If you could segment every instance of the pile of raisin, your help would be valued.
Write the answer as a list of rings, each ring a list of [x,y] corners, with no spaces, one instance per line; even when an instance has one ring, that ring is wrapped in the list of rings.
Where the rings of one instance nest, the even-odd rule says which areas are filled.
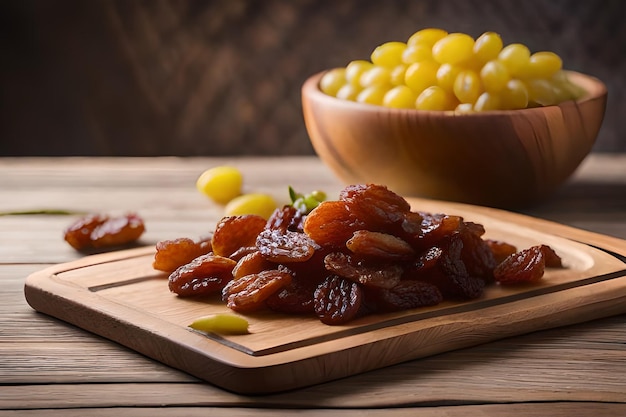
[[[244,313],[264,309],[291,314],[315,314],[324,324],[339,325],[369,314],[398,311],[436,305],[445,300],[460,301],[475,299],[482,295],[485,287],[496,283],[507,285],[535,282],[542,278],[546,267],[562,267],[561,259],[549,246],[541,245],[518,251],[516,247],[507,243],[483,238],[485,230],[481,224],[465,221],[461,216],[413,211],[406,200],[383,186],[370,184],[347,186],[335,201],[324,201],[307,215],[290,205],[275,211],[267,221],[257,215],[224,216],[209,239],[196,242],[185,239],[160,242],[157,246],[154,268],[169,272],[169,289],[180,296],[204,296],[218,293],[231,310]]]

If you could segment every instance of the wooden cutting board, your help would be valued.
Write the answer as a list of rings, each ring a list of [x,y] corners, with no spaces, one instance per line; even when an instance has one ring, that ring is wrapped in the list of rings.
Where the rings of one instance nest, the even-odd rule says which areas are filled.
[[[48,268],[28,276],[25,286],[25,298],[33,308],[115,341],[150,357],[231,391],[252,394],[279,392],[340,378],[410,360],[524,333],[576,323],[626,312],[626,241],[496,209],[410,198],[414,210],[462,215],[467,220],[484,224],[488,236],[515,244],[520,249],[542,243],[550,245],[563,259],[566,269],[548,269],[541,284],[516,288],[489,287],[482,298],[470,302],[456,303],[447,302],[434,307],[361,318],[345,326],[326,326],[313,317],[298,317],[265,312],[248,315],[251,334],[228,336],[208,335],[191,330],[187,325],[197,317],[220,312],[231,312],[217,297],[207,300],[182,299],[169,292],[166,274],[153,270],[154,247],[148,247],[90,256]]]

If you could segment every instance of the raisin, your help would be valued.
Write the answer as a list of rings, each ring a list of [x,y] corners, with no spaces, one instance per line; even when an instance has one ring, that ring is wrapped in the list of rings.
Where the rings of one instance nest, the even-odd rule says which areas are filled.
[[[244,276],[261,272],[268,269],[273,269],[277,266],[268,260],[255,248],[254,252],[249,253],[238,260],[232,271],[233,279],[238,279]]]
[[[240,260],[251,253],[258,252],[258,249],[255,244],[254,246],[249,246],[241,247],[229,256],[228,257],[238,262]]]
[[[179,267],[188,263],[199,256],[211,252],[211,244],[210,239],[195,241],[189,238],[176,238],[178,239],[159,241],[156,245],[156,251],[153,263],[154,269],[171,273]]]
[[[302,212],[301,212],[291,205],[286,205],[280,209],[276,209],[267,221],[266,226],[267,229],[271,229],[280,230],[284,232],[289,231],[303,232],[303,221],[304,217]]]
[[[428,306],[433,306],[443,302],[443,297],[440,291],[435,285],[420,281],[406,280],[400,282],[395,287],[388,289],[370,289],[366,290],[366,295],[379,311],[398,311]]]
[[[403,272],[402,267],[396,264],[387,265],[377,264],[366,265],[365,263],[354,261],[350,256],[340,252],[335,252],[327,255],[323,260],[327,270],[337,275],[369,287],[391,288],[398,284],[402,276]]]
[[[463,244],[463,248],[461,254],[462,259],[470,275],[474,277],[479,277],[484,279],[489,283],[493,282],[493,271],[497,264],[496,260],[492,251],[488,244],[477,234],[471,229],[463,227],[459,233]]]
[[[92,247],[91,242],[91,234],[95,229],[106,221],[109,217],[105,215],[97,214],[93,214],[81,218],[77,220],[65,229],[64,238],[75,250],[84,250]]]
[[[416,260],[414,264],[416,268],[420,271],[424,271],[436,266],[439,260],[444,254],[443,249],[438,246],[433,246],[422,253]]]
[[[321,322],[330,325],[337,325],[344,324],[352,320],[358,315],[363,297],[363,291],[358,284],[335,275],[326,278],[316,289],[314,293],[314,311]]]
[[[486,282],[480,278],[470,276],[461,256],[463,248],[463,242],[459,235],[454,235],[447,241],[442,249],[442,256],[438,259],[436,267],[429,270],[421,279],[432,284],[437,286],[445,298],[460,300],[464,300],[477,298],[481,296]]]
[[[273,294],[265,301],[268,308],[274,311],[293,314],[305,314],[314,313],[313,302],[313,295],[317,285],[315,282],[308,280],[298,280],[294,279],[291,283],[279,291]]]
[[[292,280],[292,276],[288,271],[276,269],[271,269],[230,281],[223,289],[222,296],[228,307],[236,311],[243,312],[247,312],[259,310],[265,306],[265,300],[273,294],[288,285]]]
[[[391,261],[394,260],[407,260],[414,256],[414,251],[410,245],[400,238],[386,233],[376,232],[365,230],[360,230],[355,232],[351,238],[346,243],[346,247],[351,251],[357,255]]]
[[[404,218],[404,214],[410,211],[410,205],[405,199],[384,186],[371,184],[365,185],[352,185],[345,188],[340,192],[339,199],[346,202],[349,211],[368,225],[368,229],[375,231],[388,232],[393,230],[395,226],[401,223]]]
[[[311,258],[304,262],[293,262],[281,264],[282,267],[286,267],[298,281],[302,281],[311,282],[315,285],[319,284],[328,274],[324,264],[324,259],[327,254],[333,252],[326,248],[322,248],[317,250],[316,250]]]
[[[303,233],[289,231],[283,232],[280,230],[266,229],[257,235],[256,245],[261,254],[267,259],[273,262],[279,263],[286,262],[304,262],[311,258],[318,246],[313,240]]]
[[[322,246],[328,246],[336,248],[344,248],[346,242],[352,235],[355,231],[365,229],[365,223],[349,212],[344,201],[324,201],[307,215],[304,221],[303,229],[306,234],[318,244]]]
[[[463,221],[463,229],[479,237],[482,237],[486,232],[486,231],[483,225],[478,223],[466,221]]]
[[[541,245],[541,250],[543,254],[545,259],[545,263],[546,267],[555,268],[563,268],[562,259],[550,246],[546,245]]]
[[[543,245],[537,245],[520,251],[510,256],[497,267],[494,271],[495,280],[504,285],[528,283],[533,283],[539,281],[543,277],[545,270],[546,257],[543,249]]]
[[[256,215],[238,215],[236,216],[227,216],[222,218],[217,225],[213,235],[212,242],[213,252],[218,255],[222,256],[229,257],[238,250],[243,247],[250,247],[255,245],[256,237],[265,227],[266,221],[263,217]]]
[[[73,247],[78,250],[84,250],[115,247],[125,245],[136,241],[145,232],[145,227],[143,219],[134,213],[124,215],[111,217],[106,215],[93,215],[87,216],[78,220],[67,228],[64,234],[65,240]]]
[[[422,223],[422,233],[421,240],[425,242],[437,242],[457,232],[463,223],[463,218],[459,216],[443,214],[431,214],[421,213],[424,220]]]
[[[403,279],[419,279],[420,274],[421,274],[436,266],[438,261],[443,255],[443,249],[437,246],[433,246],[423,252],[409,265],[405,269],[405,274],[403,275]]]
[[[513,245],[506,242],[501,241],[497,240],[487,239],[485,241],[490,248],[493,254],[497,264],[501,263],[509,256],[517,252],[517,248]]]
[[[232,278],[232,271],[236,263],[234,260],[209,253],[198,257],[187,264],[183,265],[170,274],[169,279],[169,290],[181,296],[205,295],[219,292]]]
[[[140,217],[135,214],[127,214],[127,215],[112,217],[107,220],[96,228],[91,234],[91,244],[93,248],[111,247],[123,245],[136,241],[142,235],[145,230],[144,222]]]
[[[441,241],[449,237],[458,231],[461,227],[463,223],[462,217],[437,213],[433,214],[424,212],[419,212],[416,214],[410,215],[406,215],[399,235],[417,250],[423,250],[436,245]],[[416,224],[419,220],[419,226]]]

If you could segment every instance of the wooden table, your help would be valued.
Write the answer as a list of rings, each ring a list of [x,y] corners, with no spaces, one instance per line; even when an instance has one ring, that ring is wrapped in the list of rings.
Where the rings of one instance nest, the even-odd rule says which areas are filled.
[[[81,256],[62,240],[62,231],[74,217],[48,213],[0,216],[0,416],[96,416],[116,414],[134,416],[202,416],[293,415],[293,409],[302,409],[305,416],[332,415],[398,416],[403,415],[442,416],[490,415],[515,416],[626,415],[626,316],[617,316],[562,328],[528,334],[394,366],[292,392],[260,396],[237,395],[212,386],[109,341],[37,312],[25,302],[23,291],[25,276],[54,264],[71,261]],[[154,158],[56,158],[0,158],[0,212],[67,210],[79,212],[139,212],[148,226],[141,242],[150,245],[161,239],[197,235],[212,228],[223,212],[196,191],[194,181],[206,167],[231,163],[241,168],[245,176],[245,190],[268,192],[286,202],[288,185],[306,192],[320,187],[333,196],[343,187],[316,157],[285,158]],[[549,201],[525,210],[527,214],[626,239],[626,155],[591,155],[572,179]]]

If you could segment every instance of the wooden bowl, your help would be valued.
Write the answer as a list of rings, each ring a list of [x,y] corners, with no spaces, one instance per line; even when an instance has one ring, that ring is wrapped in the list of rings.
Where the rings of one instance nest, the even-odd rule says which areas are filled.
[[[453,201],[504,208],[512,208],[530,204],[548,196],[573,173],[592,148],[603,120],[607,94],[606,86],[596,78],[569,71],[570,79],[587,92],[581,99],[551,106],[518,110],[464,113],[394,109],[342,100],[324,94],[318,87],[323,72],[310,77],[301,88],[305,124],[314,150],[339,178],[347,184],[374,183],[381,184],[402,195]]]

